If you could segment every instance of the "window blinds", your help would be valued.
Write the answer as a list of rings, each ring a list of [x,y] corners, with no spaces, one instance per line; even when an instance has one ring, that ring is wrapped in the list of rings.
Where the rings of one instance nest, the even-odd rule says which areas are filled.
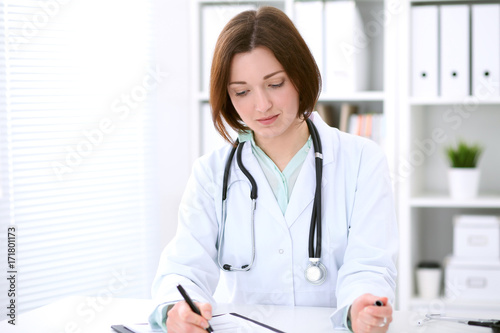
[[[65,296],[75,294],[81,295],[147,297],[157,262],[152,259],[159,251],[154,200],[153,127],[154,118],[151,100],[156,88],[164,82],[166,76],[152,62],[152,33],[150,27],[150,3],[143,0],[72,0],[38,0],[0,1],[0,189],[0,231],[2,272],[7,271],[7,227],[16,227],[16,296],[17,313],[29,310]],[[8,304],[6,280],[1,278],[0,304]]]

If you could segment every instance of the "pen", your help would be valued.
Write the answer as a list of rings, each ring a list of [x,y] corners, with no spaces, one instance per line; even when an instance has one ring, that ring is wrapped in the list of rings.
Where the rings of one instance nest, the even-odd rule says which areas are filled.
[[[177,284],[177,288],[189,306],[193,312],[197,313],[195,314],[201,315],[201,313],[199,309],[194,303],[190,297],[181,285],[179,284],[178,286]],[[209,332],[213,332],[213,330],[209,322],[209,325],[207,329],[205,329]]]
[[[374,306],[383,306],[384,305],[382,301],[378,300],[376,300],[374,304]]]

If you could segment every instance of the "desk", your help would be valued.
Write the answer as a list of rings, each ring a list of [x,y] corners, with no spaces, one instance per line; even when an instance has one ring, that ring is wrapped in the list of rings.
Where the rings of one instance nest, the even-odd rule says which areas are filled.
[[[10,325],[6,320],[0,321],[0,332],[5,333],[112,333],[110,326],[114,324],[146,322],[148,317],[154,306],[151,300],[131,299],[106,299],[90,297],[69,297],[29,312],[16,316],[16,326]],[[215,309],[214,313],[237,312],[253,319],[258,320],[287,332],[296,333],[313,332],[311,333],[335,332],[331,327],[329,316],[334,310],[330,308],[270,306],[262,305],[236,305],[222,304]],[[419,317],[416,313],[395,311],[394,320],[389,329],[389,333],[441,333],[464,332],[490,333],[492,329],[468,326],[451,322],[430,322],[421,327],[416,326],[416,322]]]

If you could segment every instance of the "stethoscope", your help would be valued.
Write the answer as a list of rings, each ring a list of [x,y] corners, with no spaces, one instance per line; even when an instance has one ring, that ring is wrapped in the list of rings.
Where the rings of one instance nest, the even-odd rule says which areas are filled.
[[[255,225],[254,220],[258,188],[255,180],[248,170],[244,166],[242,162],[242,148],[244,144],[237,140],[235,145],[230,152],[226,162],[223,176],[222,199],[222,207],[221,226],[219,233],[218,266],[225,271],[248,271],[253,267],[255,259]],[[239,167],[251,184],[251,190],[250,194],[251,202],[251,222],[252,254],[250,264],[245,265],[238,267],[228,264],[222,264],[221,260],[221,256],[225,233],[227,207],[226,203],[228,187],[228,182],[230,171],[230,167],[235,154],[237,163]],[[306,119],[306,121],[313,144],[315,153],[316,185],[309,235],[309,262],[305,270],[304,275],[307,281],[316,285],[320,285],[325,281],[327,273],[326,267],[320,262],[321,254],[321,198],[322,162],[323,157],[321,143],[317,129],[310,119]],[[316,238],[316,248],[314,248],[314,238]]]
[[[468,325],[477,326],[488,327],[492,328],[492,332],[496,333],[500,333],[500,320],[496,319],[473,319],[447,316],[442,314],[425,314],[425,318],[417,321],[417,325],[422,325],[429,321],[436,320],[455,322]]]

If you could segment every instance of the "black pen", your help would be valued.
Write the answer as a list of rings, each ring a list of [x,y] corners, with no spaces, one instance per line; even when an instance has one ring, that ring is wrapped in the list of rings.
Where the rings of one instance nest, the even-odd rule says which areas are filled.
[[[374,306],[383,306],[384,305],[382,301],[378,300],[376,300],[374,304]]]
[[[187,303],[190,307],[192,311],[199,315],[201,315],[201,313],[199,309],[194,303],[190,297],[181,285],[179,285],[181,284],[177,285],[177,288]],[[213,330],[209,322],[209,326],[205,329],[209,332],[213,332]]]

